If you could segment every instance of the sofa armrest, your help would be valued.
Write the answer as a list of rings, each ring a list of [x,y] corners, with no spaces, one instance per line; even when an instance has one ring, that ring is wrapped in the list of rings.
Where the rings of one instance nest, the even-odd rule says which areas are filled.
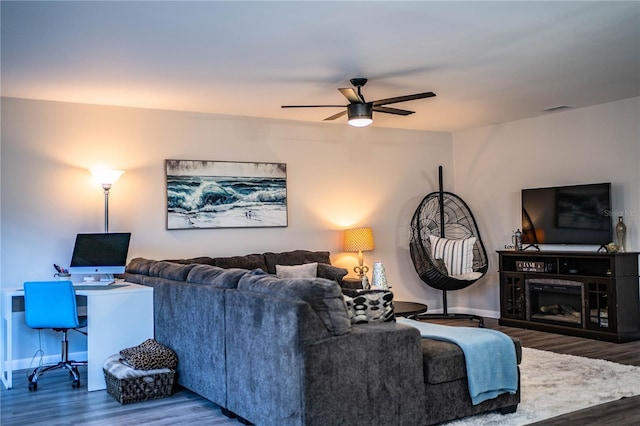
[[[412,424],[423,415],[423,372],[420,334],[410,327],[393,322],[387,323],[354,325],[351,333],[326,339],[306,346],[305,385],[305,424],[313,425],[340,424],[358,425],[385,424]]]
[[[379,424],[411,424],[411,421],[399,421],[419,415],[424,391],[420,335],[417,329],[396,323],[370,324],[353,326],[352,331],[339,335],[331,335],[309,303],[300,300],[290,299],[239,289],[225,291],[226,356],[227,374],[227,409],[256,424],[268,426],[347,424],[351,426]]]

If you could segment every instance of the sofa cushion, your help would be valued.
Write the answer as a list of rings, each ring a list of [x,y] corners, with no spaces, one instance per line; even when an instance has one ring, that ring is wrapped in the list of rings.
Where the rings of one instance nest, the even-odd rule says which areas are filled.
[[[187,282],[198,284],[207,284],[222,288],[236,288],[241,277],[248,272],[246,269],[233,268],[227,269],[209,265],[195,265],[190,271],[186,279]]]
[[[200,257],[191,258],[183,259],[179,259],[165,260],[168,262],[183,264],[198,264],[213,265],[215,264],[214,259],[214,258],[204,256]]]
[[[148,275],[150,267],[158,261],[142,258],[133,258],[126,267],[126,272],[128,273],[135,274]]]
[[[294,250],[294,251],[275,253],[270,252],[264,253],[264,259],[267,267],[266,271],[270,274],[276,274],[276,265],[297,265],[316,262],[321,263],[330,264],[330,256],[328,251],[318,251]]]
[[[158,261],[153,264],[149,269],[149,276],[163,278],[171,280],[180,281],[185,281],[188,274],[191,269],[196,266],[195,264],[185,265],[170,262],[162,261]]]
[[[464,354],[461,348],[454,343],[426,338],[421,339],[423,363],[424,380],[426,384],[438,384],[466,378],[466,370]],[[516,338],[512,338],[516,349],[516,359],[518,364],[520,364],[522,355],[522,349],[520,340]]]
[[[351,325],[343,298],[340,286],[334,281],[321,278],[279,278],[259,270],[255,270],[243,275],[238,285],[238,289],[273,296],[271,297],[299,300],[308,303],[321,320],[329,332],[336,336],[348,333],[351,329]]]
[[[390,322],[395,320],[393,304],[393,293],[387,290],[364,290],[350,296],[346,294],[343,296],[346,304],[350,320],[352,324],[376,323],[381,322]]]
[[[263,271],[267,271],[267,266],[265,262],[265,257],[261,254],[248,254],[250,255],[226,257],[217,257],[213,258],[213,265],[218,267],[227,269],[230,268],[237,268],[250,270],[257,269],[262,269]]]
[[[308,263],[300,265],[276,265],[276,276],[280,278],[313,278],[317,277],[318,262]]]

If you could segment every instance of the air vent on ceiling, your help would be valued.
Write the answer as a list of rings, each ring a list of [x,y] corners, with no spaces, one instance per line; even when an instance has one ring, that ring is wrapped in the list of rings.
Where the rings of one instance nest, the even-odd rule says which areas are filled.
[[[564,105],[560,105],[562,106],[557,106],[548,108],[541,110],[544,112],[554,112],[567,109],[571,109],[575,107]]]

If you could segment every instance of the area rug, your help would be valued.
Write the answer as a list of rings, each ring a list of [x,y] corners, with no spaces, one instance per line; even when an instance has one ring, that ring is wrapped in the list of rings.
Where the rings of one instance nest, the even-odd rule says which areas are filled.
[[[640,394],[640,367],[619,364],[608,361],[555,353],[528,348],[524,348],[520,367],[521,375],[521,401],[515,414],[502,415],[497,412],[474,416],[446,423],[447,426],[521,426],[600,404]]]

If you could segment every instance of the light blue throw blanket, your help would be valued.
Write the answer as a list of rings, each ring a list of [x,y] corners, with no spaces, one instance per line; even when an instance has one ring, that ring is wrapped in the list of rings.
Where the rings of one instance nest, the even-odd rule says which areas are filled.
[[[504,393],[516,394],[518,383],[517,363],[514,342],[506,334],[493,330],[478,328],[445,326],[421,322],[405,318],[397,318],[396,322],[418,328],[423,337],[451,342],[457,344],[462,350],[465,356],[468,385],[472,403],[476,405]]]

